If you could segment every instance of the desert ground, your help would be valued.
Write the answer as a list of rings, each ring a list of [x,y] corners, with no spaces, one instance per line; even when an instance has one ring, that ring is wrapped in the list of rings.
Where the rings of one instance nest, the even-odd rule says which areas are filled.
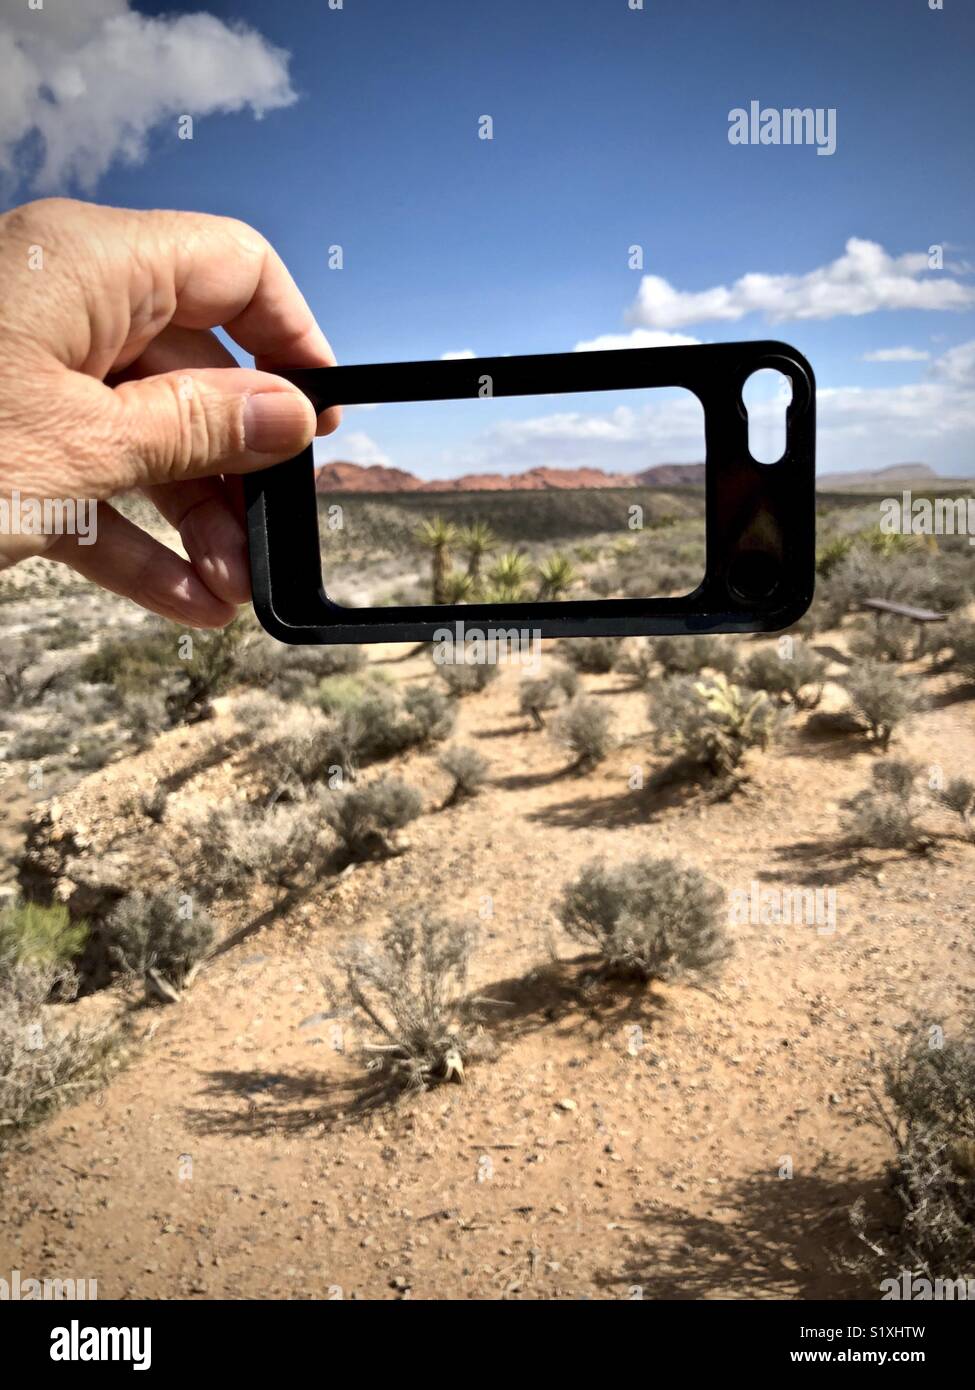
[[[112,1029],[122,1039],[104,1071],[31,1126],[13,1128],[0,1152],[0,1270],[97,1280],[100,1298],[727,1299],[878,1298],[876,1284],[848,1261],[858,1251],[849,1211],[860,1198],[879,1224],[891,1219],[890,1139],[871,1117],[881,1061],[920,1022],[961,1029],[975,993],[975,845],[958,816],[922,793],[933,767],[951,776],[975,772],[972,686],[934,651],[896,661],[898,673],[924,691],[924,706],[897,725],[887,754],[918,768],[921,835],[906,849],[853,844],[843,830],[845,803],[868,787],[882,752],[865,733],[842,724],[851,624],[845,619],[805,637],[826,667],[818,709],[788,708],[777,739],[749,752],[735,785],[653,777],[665,763],[647,715],[654,688],[619,670],[579,672],[583,694],[612,716],[612,746],[588,770],[520,708],[518,660],[507,661],[494,681],[451,701],[450,735],[362,766],[356,785],[396,775],[418,791],[423,807],[383,854],[327,868],[296,886],[256,880],[209,903],[218,936],[176,1004],[149,1003],[129,974],[91,980],[75,1001],[46,1004],[53,1022]],[[17,746],[16,719],[3,766],[2,874],[7,900],[62,901],[96,927],[112,904],[134,890],[197,889],[192,833],[235,798],[265,796],[267,768],[240,729],[241,689],[231,680],[206,717],[161,728],[98,756],[77,747],[80,727],[47,753]],[[753,888],[835,890],[835,924],[727,921],[732,954],[713,980],[612,980],[559,922],[562,888],[596,857],[621,868],[648,855],[700,868],[730,900]],[[455,1080],[378,1096],[360,1048],[376,1035],[341,993],[336,952],[353,937],[375,942],[394,914],[469,922],[477,932],[468,990],[482,1002],[477,1042]],[[77,643],[58,649],[63,661],[142,631],[135,610],[37,568],[40,579],[5,594],[0,617],[8,641],[52,623],[77,623]],[[377,680],[392,694],[441,683],[426,649],[375,645],[354,679]],[[454,800],[438,758],[447,744],[476,748],[490,765],[479,794]],[[776,640],[735,638],[743,658]],[[541,674],[562,655],[545,645]]]

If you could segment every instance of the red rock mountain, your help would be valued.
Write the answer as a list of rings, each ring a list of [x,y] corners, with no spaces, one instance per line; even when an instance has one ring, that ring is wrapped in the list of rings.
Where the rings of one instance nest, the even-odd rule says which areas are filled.
[[[665,464],[652,467],[635,474],[613,474],[592,468],[570,469],[534,468],[518,474],[467,474],[455,479],[424,481],[405,471],[376,464],[364,465],[335,460],[320,467],[316,475],[316,487],[319,492],[389,493],[393,492],[494,491],[605,488],[609,487],[702,485],[704,481],[705,464]]]

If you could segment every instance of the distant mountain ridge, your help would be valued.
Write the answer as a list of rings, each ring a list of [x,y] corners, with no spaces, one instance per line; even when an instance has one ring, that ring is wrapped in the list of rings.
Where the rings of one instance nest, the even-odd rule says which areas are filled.
[[[562,469],[539,466],[514,474],[470,473],[451,479],[422,480],[408,471],[379,464],[366,465],[336,459],[316,469],[316,490],[322,493],[353,493],[524,491],[607,488],[703,486],[705,479],[705,463],[673,463],[656,465],[636,473],[610,473],[597,468]],[[816,479],[819,491],[854,491],[888,486],[895,490],[938,483],[965,483],[965,479],[947,479],[926,463],[901,463],[872,470],[821,473]]]
[[[365,465],[337,460],[322,465],[316,472],[316,489],[320,492],[365,492],[526,491],[654,486],[665,487],[703,485],[706,466],[702,463],[657,465],[635,474],[612,474],[596,468],[564,469],[537,467],[521,473],[506,475],[496,473],[466,474],[454,479],[424,481],[406,471],[377,464]]]

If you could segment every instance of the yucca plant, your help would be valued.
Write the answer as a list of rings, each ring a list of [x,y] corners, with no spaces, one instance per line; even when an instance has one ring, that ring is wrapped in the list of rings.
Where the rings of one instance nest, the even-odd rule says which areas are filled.
[[[513,602],[523,598],[530,575],[530,565],[525,556],[516,551],[507,551],[498,556],[488,575],[494,595],[501,601]]]
[[[556,551],[538,567],[539,586],[537,596],[541,600],[558,600],[571,588],[578,578],[577,573],[568,557],[560,552]]]
[[[481,578],[481,565],[484,557],[497,549],[499,542],[488,524],[482,521],[476,521],[461,529],[456,547],[467,560],[467,572],[473,591],[479,587]]]
[[[433,604],[444,604],[448,602],[445,591],[447,582],[451,569],[451,551],[456,546],[459,535],[457,527],[437,515],[422,522],[416,533],[416,537],[422,547],[431,551],[432,575],[431,579],[432,599]]]
[[[468,602],[475,592],[475,581],[468,572],[453,571],[448,574],[443,582],[442,589],[445,604],[458,604]]]

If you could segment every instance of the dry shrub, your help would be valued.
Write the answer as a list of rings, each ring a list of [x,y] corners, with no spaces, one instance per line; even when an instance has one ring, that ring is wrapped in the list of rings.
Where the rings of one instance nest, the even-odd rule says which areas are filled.
[[[613,637],[583,637],[562,640],[559,645],[559,649],[569,663],[579,671],[598,674],[611,672],[621,653],[621,640]]]
[[[198,892],[208,900],[222,895],[235,896],[243,895],[256,880],[281,888],[293,888],[303,875],[313,875],[325,864],[332,846],[325,832],[324,814],[333,794],[316,788],[297,800],[265,806],[239,802],[223,803],[191,822],[188,828],[196,841],[193,856]]]
[[[108,1031],[81,1026],[68,1027],[63,1022],[64,1010],[56,1011],[47,1004],[53,994],[62,1000],[70,1000],[77,985],[73,973],[64,966],[20,963],[9,956],[0,958],[0,1149],[21,1129],[43,1117],[70,1096],[97,1082],[111,1045]]]
[[[863,661],[846,676],[844,683],[853,713],[882,750],[886,750],[896,728],[919,708],[920,701],[914,682],[901,676],[888,664],[872,661]]]
[[[422,813],[422,799],[415,789],[399,779],[388,777],[351,789],[333,792],[323,803],[325,819],[340,841],[349,859],[355,861],[389,857],[400,850],[395,834]]]
[[[613,745],[612,724],[612,715],[605,705],[590,697],[579,695],[570,702],[560,714],[552,728],[552,737],[558,742],[568,747],[575,756],[577,768],[581,771],[590,770],[605,758]]]
[[[212,921],[207,912],[193,903],[189,896],[172,891],[151,895],[136,891],[125,896],[110,913],[103,927],[104,936],[111,957],[123,971],[143,979],[151,969],[156,971],[177,989],[182,988],[189,972],[210,951],[215,935]]]
[[[975,1044],[971,1021],[953,1038],[942,1037],[941,1030],[916,1028],[913,1042],[883,1063],[884,1098],[874,1096],[876,1117],[894,1143],[895,1157],[889,1169],[890,1182],[899,1205],[900,1220],[894,1229],[869,1234],[865,1205],[859,1203],[853,1212],[853,1224],[870,1253],[865,1262],[881,1274],[894,1275],[905,1268],[926,1278],[971,1278],[975,1265]]]
[[[547,662],[544,676],[522,678],[519,689],[519,709],[522,714],[530,714],[536,728],[544,728],[543,713],[565,704],[575,696],[579,689],[579,679],[575,670],[560,663]]]
[[[936,793],[936,799],[948,809],[959,815],[966,834],[975,836],[972,819],[975,809],[975,783],[964,777],[953,778],[943,789]]]
[[[850,842],[859,846],[890,849],[917,847],[925,837],[917,822],[918,804],[914,794],[917,766],[903,760],[885,759],[872,768],[872,786],[858,793],[846,803],[847,813],[842,824]]]
[[[735,639],[718,635],[702,634],[685,636],[663,636],[651,640],[651,649],[666,675],[695,674],[705,669],[716,671],[730,678],[736,673],[739,659],[738,648]]]
[[[747,662],[743,678],[746,685],[755,690],[763,690],[782,699],[786,699],[800,709],[813,709],[818,705],[822,697],[826,671],[826,662],[802,642],[794,642],[790,656],[786,656],[774,647],[766,648],[753,654]]]
[[[253,686],[284,699],[293,699],[308,693],[320,680],[342,674],[355,674],[366,666],[366,657],[362,647],[350,645],[285,646],[260,631],[251,633],[245,640],[238,655],[236,676],[241,683]]]
[[[721,910],[725,895],[719,887],[694,868],[685,867],[671,859],[646,857],[612,869],[595,860],[583,868],[578,879],[566,887],[557,911],[564,927],[573,938],[598,950],[609,974],[635,977],[643,981],[672,979],[687,976],[700,981],[714,973],[731,951]]]
[[[452,778],[452,789],[445,805],[451,805],[462,799],[477,796],[486,781],[489,765],[488,760],[475,748],[457,745],[446,749],[439,759],[439,766]]]
[[[365,1051],[371,1068],[383,1074],[394,1085],[415,1088],[450,1079],[462,1080],[476,1026],[465,997],[469,966],[475,943],[474,930],[466,925],[422,914],[416,918],[401,916],[393,920],[376,945],[357,938],[339,956],[347,998],[361,1018],[374,1028],[378,1041]]]
[[[435,662],[436,671],[445,684],[450,695],[460,698],[486,689],[500,674],[498,664],[486,661],[470,662]]]

